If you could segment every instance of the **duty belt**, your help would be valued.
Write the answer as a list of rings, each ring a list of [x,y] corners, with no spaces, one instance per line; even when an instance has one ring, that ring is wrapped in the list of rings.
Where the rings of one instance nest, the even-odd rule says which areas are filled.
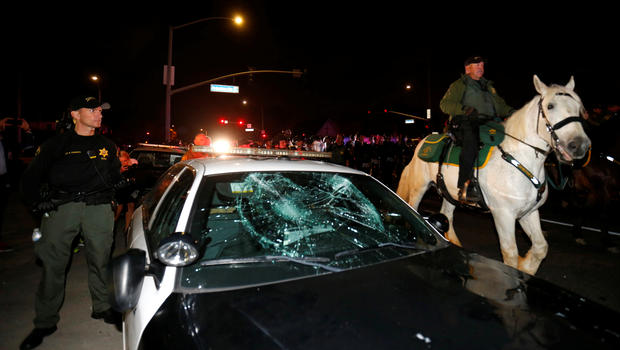
[[[81,191],[79,192],[75,192],[57,191],[52,197],[56,200],[66,203],[71,202],[84,202],[88,205],[104,204],[111,202],[112,198],[108,193],[104,193],[109,189],[105,189],[98,191],[85,192]]]

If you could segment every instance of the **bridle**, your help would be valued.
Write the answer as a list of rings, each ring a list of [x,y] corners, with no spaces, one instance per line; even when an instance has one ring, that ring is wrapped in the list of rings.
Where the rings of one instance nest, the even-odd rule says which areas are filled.
[[[560,140],[555,131],[573,122],[577,122],[582,123],[583,119],[579,116],[570,116],[560,121],[553,125],[552,126],[547,116],[543,107],[543,98],[542,95],[538,103],[538,114],[536,130],[537,134],[539,129],[539,122],[541,118],[545,121],[547,131],[548,131],[551,137],[551,145],[545,139],[541,137],[551,148],[556,154],[559,152],[559,146]],[[567,93],[562,92],[558,92],[555,96],[567,96],[575,100],[576,100],[573,96]],[[549,154],[549,150],[545,152],[541,152],[546,155],[545,156]]]
[[[503,133],[507,136],[523,144],[528,146],[536,151],[536,157],[539,153],[547,157],[553,150],[557,155],[560,140],[556,133],[556,131],[570,123],[575,122],[583,123],[583,119],[579,116],[570,116],[553,125],[550,122],[543,107],[543,97],[541,96],[538,102],[538,108],[536,128],[536,133],[550,148],[548,151],[528,143],[505,132]],[[551,137],[551,144],[543,137],[539,135],[539,123],[542,118],[545,122],[546,128]],[[569,97],[575,99],[573,96],[567,93],[559,92],[556,95]]]

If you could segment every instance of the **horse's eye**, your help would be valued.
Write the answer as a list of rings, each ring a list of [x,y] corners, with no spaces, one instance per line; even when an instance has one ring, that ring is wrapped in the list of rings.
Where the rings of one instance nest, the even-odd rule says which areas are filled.
[[[550,110],[554,108],[554,105],[552,104],[548,104],[547,109]]]

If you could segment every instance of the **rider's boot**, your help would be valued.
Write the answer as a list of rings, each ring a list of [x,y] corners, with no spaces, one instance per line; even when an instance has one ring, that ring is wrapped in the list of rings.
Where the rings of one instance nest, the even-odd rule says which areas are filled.
[[[474,197],[478,197],[475,195],[473,195],[471,188],[470,190],[471,180],[467,180],[464,184],[462,188],[459,188],[458,195],[458,200],[461,204],[470,205],[475,205],[479,198],[471,198]]]

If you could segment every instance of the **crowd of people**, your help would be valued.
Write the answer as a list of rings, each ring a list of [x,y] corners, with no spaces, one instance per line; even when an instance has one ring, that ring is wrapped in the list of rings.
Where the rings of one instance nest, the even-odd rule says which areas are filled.
[[[276,137],[263,141],[250,141],[240,144],[241,147],[252,147],[326,152],[332,152],[331,162],[346,166],[363,171],[373,176],[395,191],[402,169],[408,164],[412,157],[419,138],[413,138],[401,135],[369,134],[371,135],[353,134],[349,135],[339,134],[335,136],[293,136],[289,130],[284,130]]]

